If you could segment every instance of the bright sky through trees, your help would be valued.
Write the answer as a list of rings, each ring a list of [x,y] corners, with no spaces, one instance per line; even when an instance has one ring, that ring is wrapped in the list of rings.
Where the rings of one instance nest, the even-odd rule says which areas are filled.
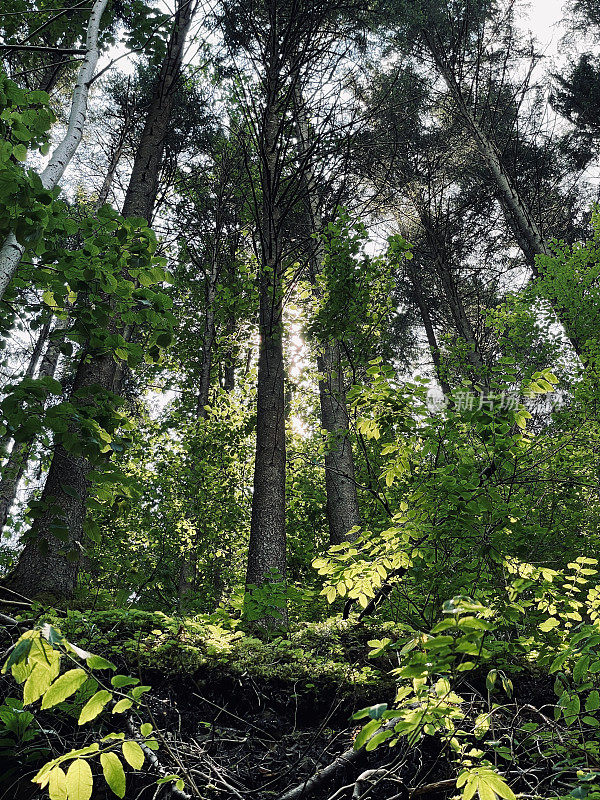
[[[562,33],[562,28],[555,24],[561,21],[563,0],[532,0],[529,11],[530,15],[530,26],[533,32],[540,42],[545,45],[549,45],[553,52],[556,48],[558,39]]]

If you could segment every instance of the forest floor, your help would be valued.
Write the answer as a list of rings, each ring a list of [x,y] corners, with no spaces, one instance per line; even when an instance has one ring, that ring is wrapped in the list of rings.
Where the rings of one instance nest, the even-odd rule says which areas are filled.
[[[138,721],[151,721],[161,747],[136,775],[128,778],[127,800],[169,797],[170,787],[156,787],[157,778],[176,773],[185,779],[185,791],[173,795],[180,800],[185,796],[214,800],[304,800],[402,800],[414,797],[445,798],[456,794],[456,768],[435,737],[426,736],[414,747],[403,740],[392,749],[385,744],[371,752],[353,750],[353,742],[363,723],[351,720],[357,709],[395,701],[395,682],[389,672],[395,665],[389,656],[369,659],[370,643],[382,637],[403,635],[400,627],[388,622],[333,619],[300,625],[291,635],[264,642],[247,633],[206,622],[206,618],[179,618],[131,609],[93,612],[45,613],[44,617],[59,625],[70,641],[109,659],[149,688]],[[17,751],[0,750],[6,769],[0,772],[0,800],[40,798],[45,795],[35,792],[29,778],[46,758],[87,745],[124,723],[104,714],[91,727],[79,728],[75,721],[86,698],[97,686],[49,711],[34,713],[31,741]],[[523,672],[515,677],[515,707],[541,707],[552,701],[552,682]],[[462,678],[462,695],[475,706],[484,697],[485,676],[476,672]],[[0,679],[0,700],[22,696],[10,674]],[[101,781],[94,788],[93,800],[113,796]],[[1,644],[3,653],[9,648],[14,635],[8,631]]]

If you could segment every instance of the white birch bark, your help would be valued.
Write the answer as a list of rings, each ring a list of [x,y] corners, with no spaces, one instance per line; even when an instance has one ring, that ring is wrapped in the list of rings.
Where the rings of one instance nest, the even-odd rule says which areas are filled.
[[[40,176],[44,188],[50,190],[56,187],[79,145],[82,138],[83,128],[87,113],[87,106],[90,85],[95,72],[99,56],[98,40],[100,21],[109,0],[95,0],[88,24],[86,36],[86,54],[79,71],[73,94],[67,130],[64,137],[55,149],[47,165]],[[0,300],[1,300],[17,268],[25,249],[17,240],[14,233],[9,233],[0,249]]]

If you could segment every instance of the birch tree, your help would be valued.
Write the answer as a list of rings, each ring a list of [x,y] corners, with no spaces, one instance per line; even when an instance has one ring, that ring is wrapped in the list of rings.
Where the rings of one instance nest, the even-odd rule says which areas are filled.
[[[81,142],[87,111],[89,91],[96,69],[99,56],[98,41],[101,19],[109,0],[95,0],[88,23],[85,44],[85,55],[79,70],[72,98],[67,128],[64,136],[53,152],[40,177],[44,189],[51,190],[57,186]],[[2,299],[16,271],[25,249],[24,245],[18,241],[14,233],[10,233],[0,247],[0,300]]]

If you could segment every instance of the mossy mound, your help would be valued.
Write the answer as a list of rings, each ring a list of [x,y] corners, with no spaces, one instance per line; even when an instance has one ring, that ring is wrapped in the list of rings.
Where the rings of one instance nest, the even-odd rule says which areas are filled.
[[[211,616],[180,617],[134,609],[91,611],[68,610],[65,617],[49,614],[48,621],[56,623],[67,638],[82,647],[103,655],[131,670],[157,671],[168,676],[192,677],[203,684],[232,679],[248,678],[306,694],[335,691],[343,696],[370,696],[374,687],[389,694],[394,684],[388,673],[392,665],[387,655],[369,659],[369,641],[386,637],[397,639],[410,636],[409,630],[389,622],[346,620],[336,617],[317,623],[302,623],[292,628],[287,635],[264,640],[242,629],[236,621],[218,620]]]

